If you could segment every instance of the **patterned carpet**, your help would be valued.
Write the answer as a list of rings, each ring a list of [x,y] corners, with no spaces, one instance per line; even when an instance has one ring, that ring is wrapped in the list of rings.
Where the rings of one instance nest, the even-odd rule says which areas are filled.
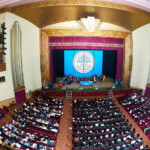
[[[71,150],[72,148],[72,130],[69,128],[72,128],[72,100],[68,100],[64,99],[63,115],[61,116],[60,127],[60,134],[58,136],[57,141],[56,150]]]

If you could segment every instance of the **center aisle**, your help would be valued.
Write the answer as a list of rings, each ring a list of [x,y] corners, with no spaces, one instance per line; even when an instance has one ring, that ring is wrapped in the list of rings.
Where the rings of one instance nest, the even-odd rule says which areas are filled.
[[[65,99],[63,100],[64,104],[63,109],[63,113],[61,117],[60,124],[60,133],[58,135],[56,147],[56,150],[71,150],[72,148],[72,130],[71,131],[70,127],[72,128],[72,100],[67,100]]]

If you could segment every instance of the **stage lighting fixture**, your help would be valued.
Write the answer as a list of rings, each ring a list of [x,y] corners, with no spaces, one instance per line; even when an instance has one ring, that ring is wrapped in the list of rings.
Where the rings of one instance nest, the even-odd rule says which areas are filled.
[[[3,50],[2,54],[3,52],[3,55],[7,55],[6,54]]]
[[[5,39],[7,39],[3,36],[0,38]]]
[[[6,27],[2,27],[3,30],[6,30]]]
[[[4,50],[8,49],[6,47],[2,46],[2,49]]]
[[[6,34],[6,32],[3,32],[3,34]]]
[[[5,24],[4,22],[2,25],[1,23],[1,28],[4,29],[6,29]]]
[[[6,38],[2,36],[0,36],[0,40],[3,42]]]

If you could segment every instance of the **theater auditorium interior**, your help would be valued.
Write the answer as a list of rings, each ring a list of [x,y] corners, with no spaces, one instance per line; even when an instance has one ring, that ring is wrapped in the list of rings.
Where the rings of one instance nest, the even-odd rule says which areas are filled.
[[[1,0],[0,3],[0,150],[87,150],[150,150],[150,0]]]

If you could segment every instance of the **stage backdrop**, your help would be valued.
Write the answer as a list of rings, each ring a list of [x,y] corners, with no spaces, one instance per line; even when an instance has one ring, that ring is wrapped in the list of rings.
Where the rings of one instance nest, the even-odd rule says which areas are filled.
[[[103,51],[95,50],[64,50],[64,74],[67,75],[74,75],[75,77],[79,77],[92,76],[93,74],[100,75],[102,74],[102,69],[103,55]]]
[[[50,58],[50,76],[52,80],[53,78],[54,73],[53,70],[53,55],[52,50],[59,49],[63,49],[61,50],[68,49],[86,49],[93,50],[91,49],[100,50],[116,50],[117,52],[117,61],[116,76],[116,80],[121,79],[122,79],[122,72],[123,54],[123,49],[124,45],[123,43],[123,39],[114,38],[110,38],[94,37],[50,37],[49,40]]]

